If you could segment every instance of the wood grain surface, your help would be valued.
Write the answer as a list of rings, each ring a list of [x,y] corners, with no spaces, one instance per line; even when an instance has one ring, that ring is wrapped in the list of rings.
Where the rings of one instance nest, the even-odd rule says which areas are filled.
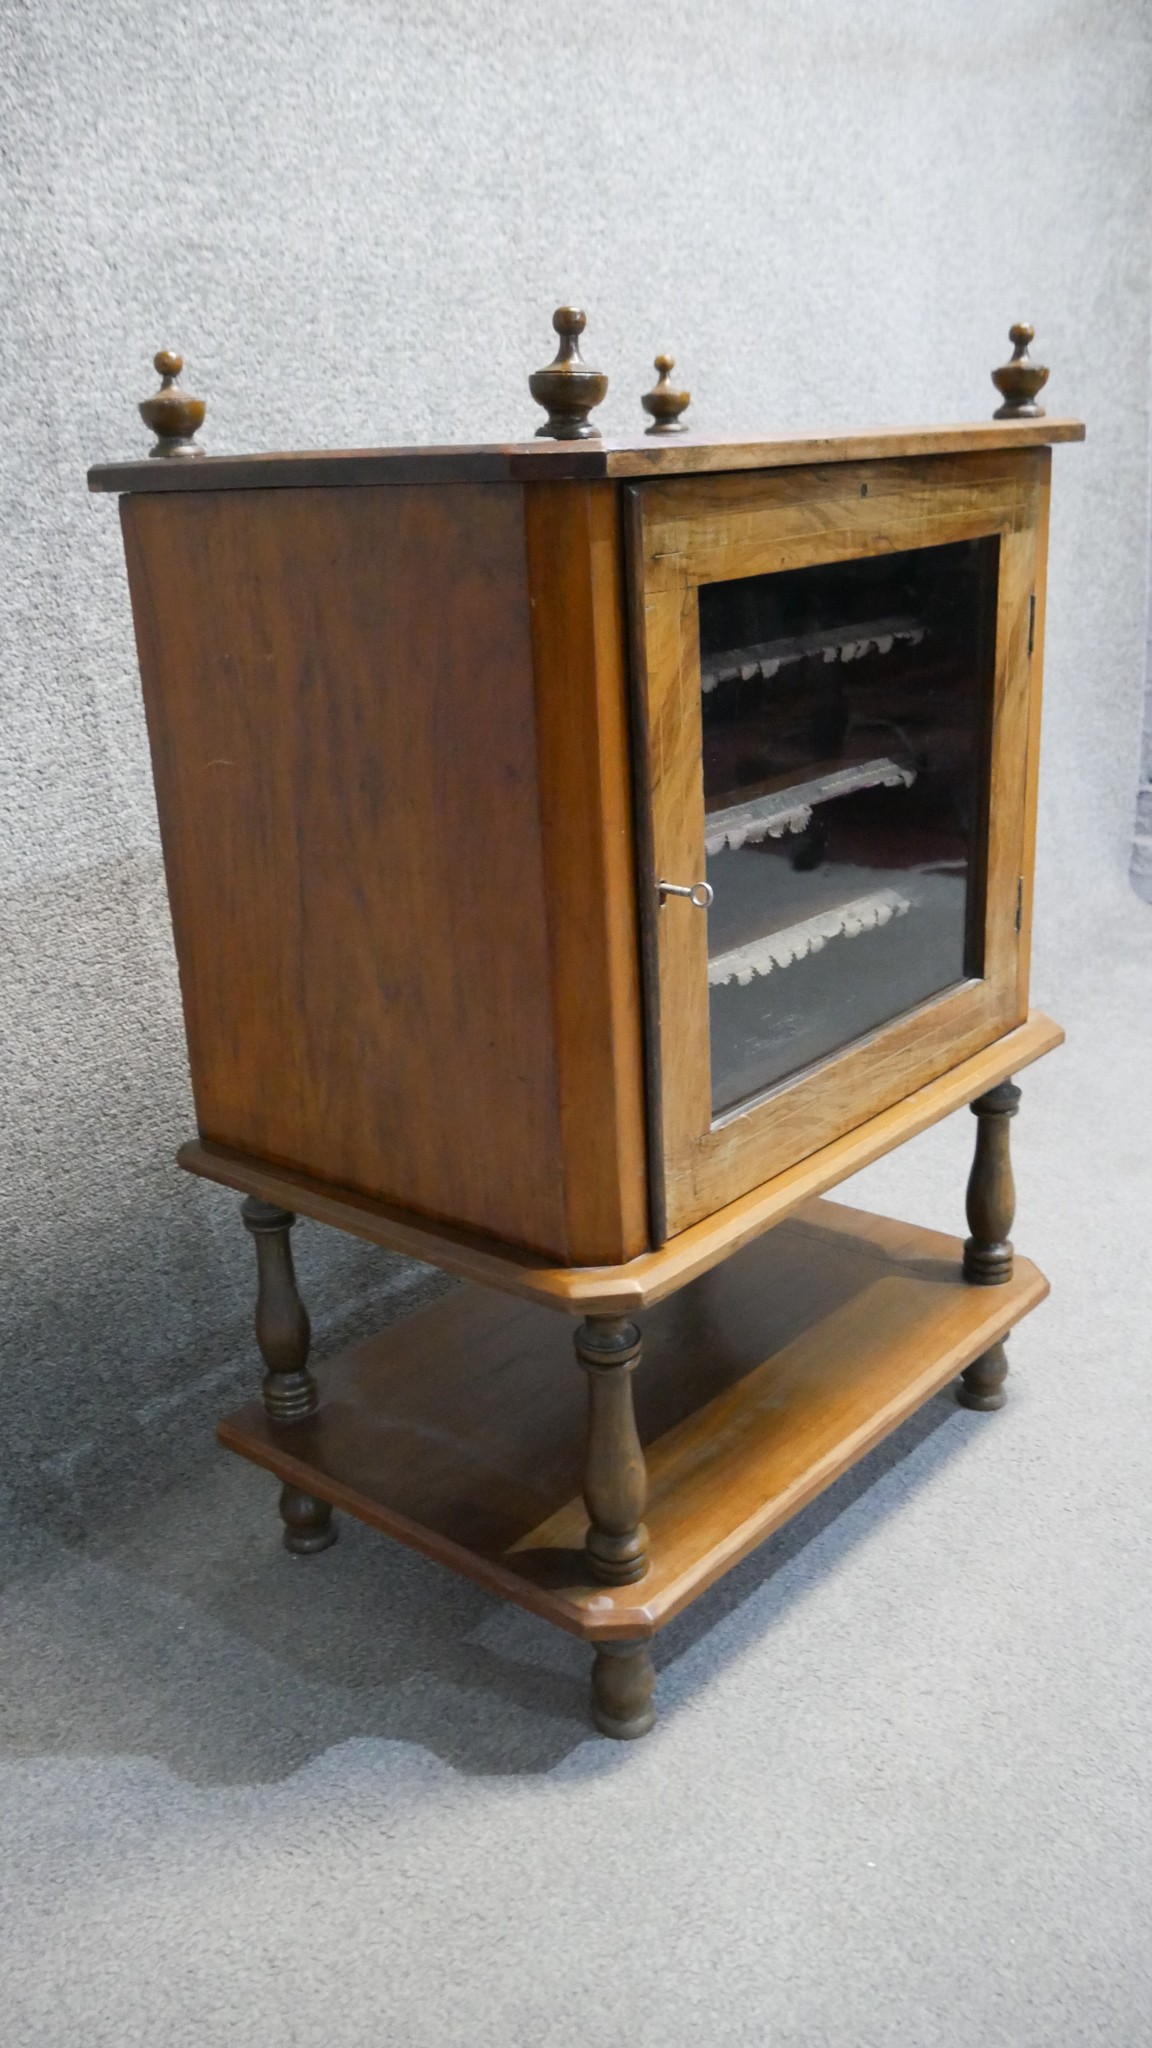
[[[206,1138],[345,1186],[570,1258],[553,1025],[545,866],[538,793],[533,664],[522,494],[516,487],[462,486],[448,489],[285,491],[123,500],[125,537],[199,1128]]]
[[[586,444],[541,442],[216,456],[181,466],[142,460],[93,466],[87,476],[92,491],[164,493],[173,491],[388,484],[583,480],[668,475],[892,458],[924,454],[1028,447],[1082,440],[1086,429],[1079,420],[1047,419],[969,423],[901,429],[885,428],[830,434],[797,434],[760,438],[684,435],[662,443],[642,438]]]
[[[582,1553],[588,1514],[580,1497],[585,1395],[564,1320],[539,1307],[473,1289],[462,1290],[321,1367],[321,1408],[308,1420],[278,1429],[256,1401],[220,1424],[219,1440],[310,1496],[329,1501],[576,1634],[598,1640],[650,1635],[1008,1331],[1048,1290],[1042,1276],[1024,1260],[1002,1288],[972,1288],[960,1278],[960,1240],[819,1201],[655,1310],[645,1321],[643,1358],[634,1379],[637,1422],[648,1465],[649,1568],[643,1580],[611,1587],[589,1580]]]
[[[624,1261],[648,1244],[642,1050],[619,532],[613,485],[283,491],[123,500],[123,520],[198,1119],[205,1138],[573,1263]]]
[[[748,1193],[661,1247],[621,1265],[596,1268],[561,1268],[474,1234],[434,1228],[419,1217],[209,1143],[193,1141],[180,1149],[179,1163],[190,1172],[438,1266],[462,1278],[574,1314],[626,1314],[651,1306],[702,1275],[809,1201],[1061,1044],[1065,1034],[1052,1020],[1036,1012],[1021,1027],[761,1187]]]
[[[641,906],[653,931],[658,978],[660,1119],[664,1217],[670,1237],[823,1146],[1021,1023],[1017,895],[1033,846],[1027,832],[1036,749],[1029,744],[1032,664],[1027,647],[1047,456],[1025,451],[656,483],[629,490],[633,628],[646,771],[638,779],[648,792],[651,870],[640,875]],[[696,590],[706,583],[998,534],[1000,566],[993,692],[982,977],[960,983],[797,1077],[712,1123],[706,921],[674,903],[657,909],[657,880],[694,881],[705,874],[701,699]]]
[[[539,783],[552,979],[552,1020],[557,1068],[568,1243],[578,1264],[618,1261],[637,1254],[648,1242],[643,1033],[633,831],[627,664],[618,495],[613,484],[587,485],[539,484],[524,489],[534,668]]]

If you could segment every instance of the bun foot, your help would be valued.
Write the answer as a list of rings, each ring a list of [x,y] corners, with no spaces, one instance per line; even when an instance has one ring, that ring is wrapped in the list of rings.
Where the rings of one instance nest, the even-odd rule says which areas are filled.
[[[336,1541],[338,1531],[332,1520],[331,1505],[287,1484],[282,1488],[279,1511],[284,1524],[283,1540],[285,1548],[295,1555],[311,1555],[324,1550]]]
[[[960,1404],[969,1409],[981,1412],[992,1412],[1003,1407],[1007,1399],[1004,1384],[1009,1369],[1003,1343],[997,1343],[973,1362],[962,1374],[957,1390],[957,1398]]]
[[[595,1725],[602,1734],[617,1740],[634,1740],[646,1735],[656,1722],[656,1712],[652,1697],[655,1683],[654,1665],[646,1643],[596,1644],[592,1676],[592,1712]]]

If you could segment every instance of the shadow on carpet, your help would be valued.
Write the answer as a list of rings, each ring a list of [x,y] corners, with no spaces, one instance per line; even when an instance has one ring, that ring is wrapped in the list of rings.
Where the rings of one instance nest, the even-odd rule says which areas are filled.
[[[274,1480],[220,1451],[202,1469],[103,1532],[67,1542],[46,1531],[0,1597],[0,1658],[5,1675],[0,1714],[0,1756],[148,1754],[194,1783],[257,1783],[280,1779],[342,1741],[364,1738],[412,1742],[465,1773],[547,1772],[587,1740],[588,1647],[344,1516],[337,1545],[314,1559],[293,1559],[280,1545]],[[660,1715],[666,1723],[748,1642],[760,1639],[876,1527],[993,1420],[959,1411],[947,1389],[657,1636]],[[598,1743],[605,1769],[617,1766],[627,1747]]]

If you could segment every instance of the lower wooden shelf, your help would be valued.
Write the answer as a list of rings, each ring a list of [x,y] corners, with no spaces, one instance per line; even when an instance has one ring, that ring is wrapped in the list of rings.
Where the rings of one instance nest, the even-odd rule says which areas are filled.
[[[1006,1285],[973,1286],[961,1278],[961,1240],[818,1199],[645,1314],[643,1356],[634,1378],[637,1419],[649,1469],[651,1569],[638,1584],[612,1589],[587,1580],[581,1549],[587,1518],[580,1496],[586,1389],[573,1355],[571,1320],[518,1297],[467,1287],[319,1367],[322,1406],[306,1421],[274,1426],[256,1401],[219,1424],[221,1443],[294,1484],[589,1640],[649,1637],[1010,1329],[1049,1292],[1042,1274],[1023,1259]]]

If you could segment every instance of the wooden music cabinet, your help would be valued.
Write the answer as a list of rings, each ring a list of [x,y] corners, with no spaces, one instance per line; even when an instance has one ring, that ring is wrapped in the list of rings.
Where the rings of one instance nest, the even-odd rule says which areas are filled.
[[[334,1540],[333,1506],[359,1517],[594,1644],[593,1713],[604,1733],[635,1737],[652,1725],[652,1634],[953,1376],[970,1407],[1001,1405],[1006,1332],[1048,1290],[1010,1245],[1012,1073],[1060,1042],[1060,1028],[1027,1007],[1049,450],[1084,430],[1019,402],[989,425],[740,443],[679,436],[653,398],[658,431],[621,445],[582,430],[521,445],[147,461],[93,470],[91,487],[119,494],[200,1136],[181,1150],[182,1166],[240,1192],[258,1256],[264,1397],[220,1424],[221,1441],[280,1477],[286,1544],[304,1554]],[[297,1213],[428,1261],[469,1284],[313,1373],[288,1238]],[[844,1178],[965,1102],[978,1114],[966,1243],[820,1200]],[[199,453],[167,425],[160,453]]]

